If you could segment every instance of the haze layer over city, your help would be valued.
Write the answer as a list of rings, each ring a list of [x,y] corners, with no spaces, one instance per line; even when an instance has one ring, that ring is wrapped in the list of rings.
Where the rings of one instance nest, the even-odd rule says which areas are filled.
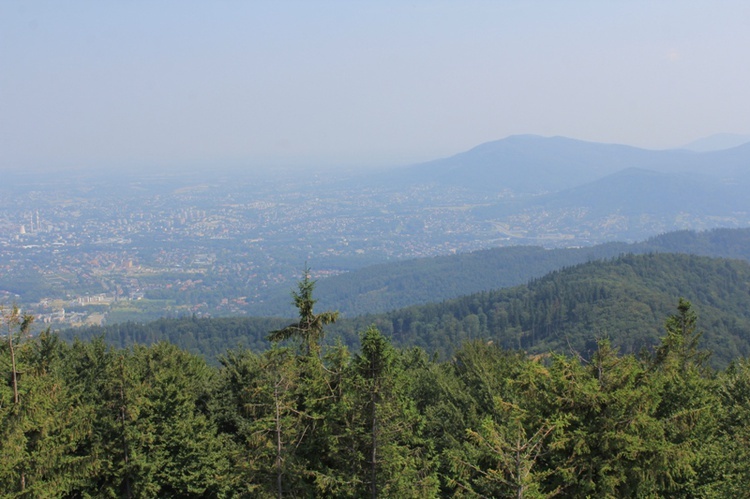
[[[464,2],[260,2],[59,3],[0,2],[0,170],[5,180],[0,188],[0,289],[3,303],[18,302],[47,322],[78,324],[175,315],[242,315],[277,311],[263,308],[269,294],[288,289],[308,264],[318,279],[393,260],[449,255],[504,246],[579,247],[613,241],[633,242],[672,230],[746,227],[750,222],[745,197],[750,126],[750,66],[745,64],[750,8],[745,2]]]
[[[247,170],[282,165],[313,166],[405,165],[451,155],[485,142],[519,134],[554,136],[656,149],[673,148],[716,133],[750,134],[750,68],[746,63],[750,6],[741,1],[590,2],[586,1],[468,2],[343,2],[82,2],[0,2],[0,141],[2,170],[86,168],[102,170],[236,166]]]

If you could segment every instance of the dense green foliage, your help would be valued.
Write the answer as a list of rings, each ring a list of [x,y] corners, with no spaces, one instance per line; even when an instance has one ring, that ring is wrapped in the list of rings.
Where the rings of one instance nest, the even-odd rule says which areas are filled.
[[[665,317],[663,336],[651,355],[620,354],[607,340],[598,341],[589,361],[575,355],[529,355],[485,341],[465,341],[449,360],[440,361],[415,348],[398,349],[375,327],[362,331],[357,354],[340,344],[327,347],[316,342],[323,335],[287,338],[299,347],[276,344],[261,354],[242,348],[227,351],[215,368],[196,356],[167,343],[116,348],[99,339],[66,343],[48,332],[34,338],[23,338],[23,324],[6,313],[3,322],[8,335],[0,350],[0,364],[5,372],[19,373],[16,398],[9,378],[0,388],[0,497],[553,497],[736,497],[744,495],[750,478],[748,447],[750,412],[750,363],[738,359],[722,372],[707,366],[707,353],[698,347],[698,320],[689,301],[679,300],[676,312]]]
[[[750,265],[742,261],[666,253],[662,254],[628,255],[609,261],[592,262],[554,272],[523,286],[475,294],[441,303],[407,308],[382,315],[357,319],[360,327],[371,321],[400,344],[414,345],[449,356],[455,346],[466,340],[479,338],[493,341],[504,348],[525,350],[532,353],[577,351],[589,358],[596,349],[597,340],[607,338],[624,353],[636,353],[657,343],[661,333],[661,322],[681,295],[694,303],[701,311],[700,327],[706,330],[702,345],[712,350],[715,366],[724,366],[736,357],[750,355]]]
[[[172,343],[191,353],[202,355],[213,361],[229,348],[242,347],[257,351],[266,350],[271,345],[266,339],[268,332],[285,326],[289,320],[278,318],[191,318],[161,319],[146,323],[127,322],[106,326],[93,326],[60,332],[61,338],[72,340],[74,337],[87,342],[101,336],[108,344],[121,348],[126,348],[137,344],[148,345],[162,341]]]

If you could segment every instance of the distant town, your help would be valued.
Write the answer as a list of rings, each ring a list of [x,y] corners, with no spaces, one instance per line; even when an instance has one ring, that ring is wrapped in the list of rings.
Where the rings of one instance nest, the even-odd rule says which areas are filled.
[[[7,304],[17,302],[44,324],[82,325],[166,315],[241,315],[247,313],[248,304],[260,302],[269,288],[294,282],[307,261],[318,278],[386,260],[468,251],[500,244],[508,237],[490,224],[472,221],[467,212],[472,206],[458,193],[444,193],[436,200],[428,189],[416,188],[408,192],[390,192],[386,189],[362,189],[331,192],[312,181],[307,190],[292,190],[284,179],[261,186],[233,185],[229,181],[180,185],[178,180],[169,178],[179,186],[161,189],[161,183],[152,180],[119,185],[115,180],[99,182],[87,190],[74,183],[17,186],[12,195],[6,193],[0,215],[0,302]]]
[[[4,187],[0,212],[0,303],[7,307],[14,303],[36,316],[38,324],[63,327],[191,315],[200,317],[263,314],[263,300],[272,292],[288,292],[306,264],[317,279],[384,261],[458,253],[513,244],[532,244],[550,247],[582,246],[615,239],[627,231],[633,220],[615,213],[589,220],[585,208],[557,210],[525,209],[492,216],[478,215],[485,208],[512,197],[512,193],[482,194],[463,188],[416,184],[397,189],[385,183],[331,179],[322,175],[304,179],[290,174],[258,179],[221,174],[210,178],[178,174],[163,175],[50,179],[25,176]],[[639,223],[653,234],[672,229],[658,221],[641,218]],[[685,227],[702,228],[700,220],[685,220]]]

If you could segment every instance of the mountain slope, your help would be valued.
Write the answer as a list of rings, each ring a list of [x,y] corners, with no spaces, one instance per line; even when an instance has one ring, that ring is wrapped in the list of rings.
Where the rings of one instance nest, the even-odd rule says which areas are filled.
[[[703,232],[682,231],[669,233],[638,243],[610,243],[588,247],[548,250],[538,246],[504,247],[456,255],[417,259],[371,266],[318,281],[316,291],[319,308],[337,310],[347,317],[368,313],[379,313],[412,305],[436,302],[477,292],[519,285],[558,269],[598,259],[612,258],[625,253],[676,252],[750,260],[750,229],[717,229]],[[290,302],[289,287],[283,287],[252,311],[256,314],[294,315],[294,309]]]
[[[664,320],[673,313],[680,296],[690,300],[699,316],[699,328],[705,332],[702,346],[713,351],[713,364],[719,367],[740,356],[750,356],[750,264],[745,261],[679,254],[652,254],[628,255],[612,260],[586,263],[553,272],[526,285],[474,294],[443,302],[411,307],[386,313],[341,320],[328,329],[327,342],[341,340],[356,347],[359,332],[374,324],[397,344],[404,346],[419,346],[447,357],[466,339],[482,339],[510,349],[520,349],[539,354],[574,351],[586,356],[591,354],[597,339],[607,337],[623,352],[635,352],[654,346],[662,336]],[[231,319],[173,319],[144,324],[125,323],[101,328],[85,328],[61,332],[62,338],[104,336],[106,341],[122,346],[168,340],[181,347],[214,359],[230,348],[243,344],[257,350],[269,347],[265,337],[268,332],[281,327],[292,319],[235,318]]]
[[[501,192],[509,189],[516,194],[554,192],[590,182],[628,168],[636,168],[664,173],[702,173],[719,179],[739,176],[746,180],[750,161],[750,144],[719,151],[696,152],[682,149],[664,150],[649,150],[617,144],[604,144],[581,141],[562,137],[542,137],[530,135],[521,135],[482,144],[470,150],[453,156],[424,163],[392,172],[393,178],[405,184],[417,182],[457,186],[479,191]]]
[[[501,190],[508,189],[517,193],[528,193],[554,191],[575,186],[615,172],[621,169],[638,165],[651,164],[653,156],[663,154],[655,151],[648,151],[622,145],[590,143],[561,137],[547,138],[529,135],[521,135],[482,144],[468,151],[449,157],[414,166],[409,173],[412,178],[423,178],[439,183],[456,185],[479,190],[492,189]],[[686,152],[681,152],[680,156],[691,156]]]
[[[733,358],[750,354],[750,264],[743,261],[675,254],[626,255],[611,261],[590,262],[551,273],[526,285],[501,290],[479,293],[440,303],[412,307],[377,316],[357,318],[357,329],[372,321],[402,344],[416,345],[449,354],[455,346],[469,338],[482,338],[512,349],[518,348],[537,353],[573,350],[589,356],[598,338],[608,337],[624,352],[636,352],[655,345],[662,334],[665,317],[673,313],[679,296],[691,301],[700,317],[699,325],[705,332],[703,346],[714,351],[715,365],[724,365]]]
[[[699,152],[704,152],[728,149],[742,145],[750,142],[750,135],[735,134],[727,133],[721,133],[698,139],[693,141],[681,147],[683,149]]]
[[[615,212],[628,215],[646,214],[663,217],[670,217],[682,212],[688,212],[704,215],[714,213],[727,213],[750,210],[750,200],[738,186],[726,183],[705,174],[662,173],[638,168],[628,168],[586,184],[535,199],[533,204],[544,209],[553,209],[585,207],[593,214],[606,214]]]

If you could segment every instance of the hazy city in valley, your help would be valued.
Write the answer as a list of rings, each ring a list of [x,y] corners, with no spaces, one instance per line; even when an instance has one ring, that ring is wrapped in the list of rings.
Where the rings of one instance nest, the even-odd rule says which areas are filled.
[[[447,159],[413,166],[344,174],[340,172],[289,172],[254,176],[232,171],[111,174],[81,172],[71,177],[52,174],[15,175],[3,188],[0,249],[3,263],[0,288],[6,303],[15,302],[36,315],[40,324],[58,327],[184,316],[226,316],[285,312],[263,307],[270,295],[291,289],[306,264],[319,279],[379,263],[412,258],[447,255],[503,246],[528,245],[556,248],[588,246],[609,241],[633,242],[676,229],[704,230],[719,227],[750,226],[750,203],[745,195],[750,177],[739,167],[750,162],[750,145],[710,152],[625,150],[624,156],[617,148],[595,164],[587,158],[604,145],[577,141],[525,136],[498,141]],[[518,163],[538,162],[543,170],[566,160],[576,166],[562,172],[566,180],[536,174],[534,167],[518,168]],[[720,161],[723,166],[693,182],[697,170]],[[653,170],[622,169],[629,162],[641,161]],[[558,152],[561,143],[581,150]],[[544,155],[556,155],[556,160],[541,162]]]
[[[746,0],[642,2],[435,0],[390,1],[298,0],[120,2],[0,0],[0,498],[515,498],[748,497],[750,462],[750,5]]]

